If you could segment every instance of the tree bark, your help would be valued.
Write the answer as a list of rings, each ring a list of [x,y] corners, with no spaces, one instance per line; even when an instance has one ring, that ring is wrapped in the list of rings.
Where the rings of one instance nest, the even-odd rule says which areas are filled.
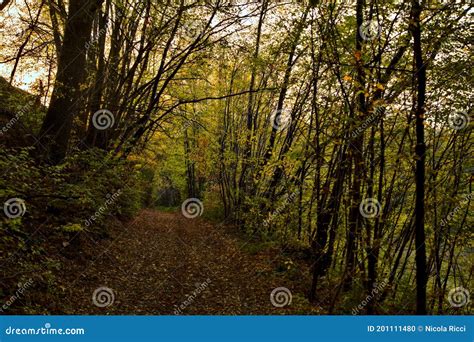
[[[67,21],[58,64],[58,70],[49,108],[41,128],[40,135],[41,145],[45,148],[44,159],[54,164],[60,163],[66,155],[72,127],[73,120],[80,110],[81,106],[80,93],[81,84],[84,78],[86,61],[85,46],[90,38],[94,13],[101,5],[103,0],[71,0],[69,4]]]
[[[360,217],[359,206],[362,198],[361,193],[362,180],[365,175],[365,167],[363,158],[364,140],[364,135],[360,134],[354,138],[349,146],[350,150],[350,157],[353,162],[353,179],[352,186],[350,190],[351,202],[351,206],[349,214],[346,262],[346,269],[344,277],[344,289],[347,290],[351,288],[355,270],[357,245],[357,240],[360,229]],[[354,114],[356,127],[362,122],[366,116],[365,81],[365,76],[362,63],[362,45],[363,39],[358,29],[363,23],[363,12],[364,0],[357,0],[356,19],[357,26],[356,31],[356,63],[358,88],[357,103],[356,110]]]
[[[92,115],[99,110],[105,108],[101,108],[103,101],[103,97],[106,73],[105,52],[106,34],[108,23],[108,13],[111,1],[107,0],[105,6],[105,10],[103,14],[100,10],[98,16],[98,30],[96,39],[97,41],[97,69],[93,88],[93,92],[91,96],[90,112],[91,116],[89,118],[86,141],[87,146],[92,147],[97,147],[106,150],[108,143],[108,139],[110,135],[108,129],[104,130],[100,130],[94,127],[92,120],[93,116]],[[95,46],[89,46],[89,49],[95,49]],[[93,63],[96,63],[94,59]]]
[[[415,170],[416,184],[415,217],[416,278],[417,296],[417,306],[416,313],[420,315],[426,314],[426,285],[427,281],[426,258],[425,233],[424,221],[425,209],[424,205],[425,191],[425,154],[426,148],[424,136],[424,108],[426,88],[426,68],[423,61],[421,42],[421,35],[420,16],[422,8],[418,0],[412,0],[412,18],[410,28],[414,40],[413,49],[416,68],[417,90],[417,95],[415,111],[416,119],[415,123],[416,131],[416,172]]]
[[[11,1],[12,0],[3,0],[0,4],[0,11],[2,11],[8,6]]]

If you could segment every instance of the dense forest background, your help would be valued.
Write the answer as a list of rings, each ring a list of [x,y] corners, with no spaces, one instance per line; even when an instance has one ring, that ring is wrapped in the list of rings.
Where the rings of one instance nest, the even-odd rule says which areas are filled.
[[[473,283],[472,150],[472,5],[467,1],[412,1],[128,0],[4,0],[0,4],[0,151],[2,214],[0,220],[0,313],[5,314],[94,313],[259,314],[472,314],[469,293]]]

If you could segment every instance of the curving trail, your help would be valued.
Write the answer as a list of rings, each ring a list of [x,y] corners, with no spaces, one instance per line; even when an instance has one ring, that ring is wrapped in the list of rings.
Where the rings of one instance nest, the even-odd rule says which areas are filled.
[[[267,252],[248,253],[240,248],[246,242],[234,236],[223,226],[212,224],[201,219],[187,219],[179,213],[162,212],[144,209],[136,219],[126,225],[112,229],[110,239],[88,243],[82,262],[69,261],[68,272],[62,276],[64,292],[55,300],[53,313],[78,314],[146,314],[154,315],[169,314],[222,314],[226,315],[247,314],[290,314],[317,313],[316,308],[308,305],[298,288],[304,288],[302,281],[290,280],[275,271],[275,255]],[[270,303],[270,294],[276,287],[286,287],[291,290],[293,298],[290,306],[276,307]],[[93,292],[100,287],[107,287],[113,290],[114,300],[112,305],[100,308],[92,302]],[[110,300],[110,295],[105,292],[96,296],[98,302]]]

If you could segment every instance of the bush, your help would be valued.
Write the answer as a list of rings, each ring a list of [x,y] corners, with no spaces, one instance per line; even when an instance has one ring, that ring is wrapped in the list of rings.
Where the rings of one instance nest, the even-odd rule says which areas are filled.
[[[98,150],[78,151],[66,159],[62,164],[54,166],[38,163],[32,156],[35,152],[33,148],[3,150],[0,154],[0,167],[4,173],[0,181],[0,196],[6,209],[0,219],[0,251],[6,251],[0,255],[0,261],[3,265],[0,276],[4,280],[0,295],[8,295],[15,292],[17,285],[9,275],[17,273],[35,274],[34,284],[38,291],[45,286],[49,288],[54,282],[53,269],[49,266],[61,264],[63,247],[72,243],[73,257],[78,257],[77,249],[81,249],[79,234],[92,234],[98,237],[107,235],[106,223],[110,217],[125,219],[131,218],[141,208],[144,201],[143,190],[146,180],[141,171],[128,161],[112,158],[103,151]]]

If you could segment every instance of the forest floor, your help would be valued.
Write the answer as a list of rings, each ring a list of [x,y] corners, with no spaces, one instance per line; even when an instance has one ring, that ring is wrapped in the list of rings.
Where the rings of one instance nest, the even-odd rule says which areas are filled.
[[[110,237],[96,241],[81,242],[82,257],[67,260],[66,269],[58,278],[62,290],[50,304],[50,313],[79,314],[174,314],[179,307],[179,314],[222,314],[226,315],[247,314],[322,314],[320,307],[307,303],[304,291],[308,289],[308,272],[290,270],[282,270],[282,264],[288,264],[280,249],[275,247],[251,249],[251,243],[227,226],[199,219],[187,219],[179,212],[162,212],[154,210],[143,210],[133,221],[110,228]],[[292,293],[292,303],[283,307],[275,307],[270,300],[270,294],[276,287],[287,287]],[[98,307],[92,302],[93,292],[100,287],[110,288],[114,295],[114,303],[105,307]]]

